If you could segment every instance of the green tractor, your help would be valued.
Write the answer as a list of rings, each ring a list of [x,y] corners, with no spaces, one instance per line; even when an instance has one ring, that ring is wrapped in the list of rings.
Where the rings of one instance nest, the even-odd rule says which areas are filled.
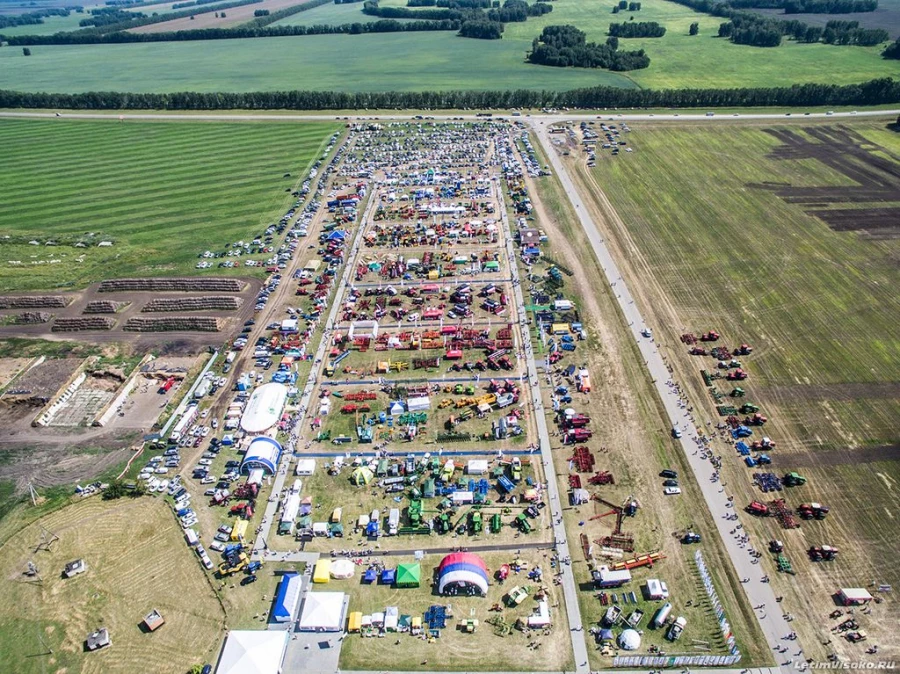
[[[469,514],[469,527],[472,535],[477,535],[483,532],[483,522],[481,513],[478,511],[474,511]]]
[[[760,408],[756,405],[749,403],[744,403],[740,408],[740,414],[751,414],[758,413]]]
[[[733,388],[729,395],[732,397],[743,397],[746,395],[744,390],[743,389],[739,387],[734,387],[736,388]]]
[[[806,484],[807,480],[808,479],[796,472],[788,472],[784,477],[782,481],[785,486],[790,487],[801,486]]]
[[[502,519],[500,513],[496,513],[491,516],[489,525],[489,529],[492,534],[496,534],[501,532],[502,526]]]

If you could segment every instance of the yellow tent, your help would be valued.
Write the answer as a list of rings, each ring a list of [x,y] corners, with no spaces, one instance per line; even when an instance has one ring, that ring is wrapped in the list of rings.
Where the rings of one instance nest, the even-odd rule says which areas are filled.
[[[362,613],[357,611],[355,612],[350,612],[348,622],[348,632],[359,632],[361,628],[362,618]]]
[[[249,522],[246,520],[240,519],[235,522],[233,526],[230,538],[233,541],[239,541],[245,537]]]
[[[330,575],[331,559],[319,559],[316,563],[314,568],[313,579],[313,583],[328,583],[330,579]]]

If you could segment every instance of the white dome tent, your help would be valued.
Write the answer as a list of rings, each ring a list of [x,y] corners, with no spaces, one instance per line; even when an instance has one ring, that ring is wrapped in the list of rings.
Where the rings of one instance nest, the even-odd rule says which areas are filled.
[[[626,629],[620,634],[618,639],[619,645],[623,650],[634,651],[641,647],[641,636],[635,629]]]

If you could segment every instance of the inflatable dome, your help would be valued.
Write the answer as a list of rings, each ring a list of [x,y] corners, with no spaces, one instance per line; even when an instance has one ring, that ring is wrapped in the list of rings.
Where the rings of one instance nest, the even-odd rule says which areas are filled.
[[[444,557],[438,568],[438,594],[456,595],[460,594],[471,595],[475,594],[486,595],[488,588],[488,571],[482,559],[473,553],[453,553]]]
[[[641,637],[637,631],[633,629],[625,629],[619,636],[619,645],[622,649],[631,651],[636,650],[640,647],[641,641]]]

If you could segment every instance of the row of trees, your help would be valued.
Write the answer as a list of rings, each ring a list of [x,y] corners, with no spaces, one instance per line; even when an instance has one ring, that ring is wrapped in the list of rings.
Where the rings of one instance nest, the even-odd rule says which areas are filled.
[[[610,37],[605,44],[588,43],[584,32],[571,25],[546,26],[539,37],[534,40],[531,51],[525,56],[530,63],[559,67],[603,68],[611,70],[622,71],[645,68],[649,66],[650,60],[643,50],[628,52],[618,52],[618,37]]]
[[[735,43],[766,47],[780,46],[783,36],[788,36],[801,43],[812,43],[824,41],[830,44],[870,46],[879,44],[890,38],[887,32],[880,29],[860,29],[857,22],[828,22],[825,28],[813,27],[796,19],[784,20],[751,12],[733,8],[731,3],[745,0],[730,0],[723,2],[716,0],[670,0],[698,11],[729,19],[727,23],[721,25],[718,33],[720,37],[726,37]],[[829,30],[828,25],[854,23],[854,27],[833,27]],[[776,0],[746,0],[756,6],[760,3],[778,1]]]
[[[725,4],[734,9],[783,9],[786,14],[812,13],[823,14],[840,14],[858,12],[871,12],[878,8],[878,0],[726,0]]]
[[[641,10],[641,2],[630,2],[627,0],[620,0],[618,4],[613,7],[613,13],[617,13],[620,11],[624,11],[635,12]]]
[[[883,58],[890,59],[900,59],[900,37],[895,42],[887,46],[882,53]]]
[[[0,15],[0,29],[9,27],[44,24],[44,18],[55,16],[66,17],[70,15],[70,8],[48,8],[32,12],[16,15]],[[79,13],[84,12],[82,7],[72,8]]]
[[[858,84],[848,85],[810,84],[787,87],[740,89],[683,89],[661,90],[600,87],[571,90],[563,92],[528,90],[419,92],[376,92],[370,93],[294,91],[239,93],[193,93],[151,94],[108,92],[93,92],[78,94],[29,93],[0,90],[0,108],[26,108],[100,110],[174,110],[291,109],[295,110],[452,109],[493,109],[559,107],[586,109],[611,108],[690,108],[800,106],[862,106],[900,103],[900,84],[889,77]]]
[[[190,9],[162,14],[155,14],[148,16],[141,13],[129,12],[113,9],[95,10],[93,12],[120,12],[119,20],[111,23],[97,23],[95,27],[80,32],[108,33],[117,32],[152,24],[190,17],[198,13],[195,9]],[[207,11],[224,10],[262,2],[262,0],[233,0],[218,5]]]
[[[462,22],[458,34],[461,37],[480,39],[501,39],[504,28],[503,24],[495,21],[477,20],[471,20]]]
[[[97,27],[102,27],[135,21],[147,18],[147,15],[139,12],[131,12],[115,7],[113,8],[104,8],[89,10],[89,16],[79,21],[79,26],[84,27],[94,26]]]
[[[230,28],[198,29],[170,32],[140,34],[123,32],[103,34],[92,31],[64,32],[48,36],[33,35],[25,36],[11,36],[3,38],[12,45],[69,44],[112,44],[138,42],[209,40],[256,37],[291,36],[313,34],[306,29],[296,31],[291,29],[300,27],[281,27],[277,29],[263,30],[264,27],[294,14],[312,9],[332,2],[332,0],[311,0],[306,3],[285,8],[254,19],[245,24]],[[363,31],[352,28],[352,24],[348,24],[345,28],[329,32],[359,33]],[[459,26],[455,24],[446,30],[456,30]],[[331,30],[328,26],[322,30]]]
[[[110,44],[235,39],[278,37],[293,37],[328,34],[342,34],[355,35],[369,33],[443,31],[459,31],[463,22],[454,20],[436,21],[414,21],[402,22],[390,19],[382,19],[373,22],[365,23],[358,22],[339,25],[288,26],[257,27],[252,22],[231,28],[210,28],[158,33],[140,33],[120,32],[105,34],[84,34],[80,32],[59,33],[52,36],[8,36],[3,38],[12,46],[51,44]],[[272,15],[254,20],[269,19]]]
[[[885,29],[865,29],[860,27],[858,21],[845,21],[833,20],[827,22],[822,35],[822,41],[828,44],[865,46],[873,46],[888,41],[890,36]]]
[[[609,26],[609,35],[622,38],[637,38],[646,37],[655,38],[664,36],[667,29],[656,22],[627,22],[625,23],[611,23]]]

